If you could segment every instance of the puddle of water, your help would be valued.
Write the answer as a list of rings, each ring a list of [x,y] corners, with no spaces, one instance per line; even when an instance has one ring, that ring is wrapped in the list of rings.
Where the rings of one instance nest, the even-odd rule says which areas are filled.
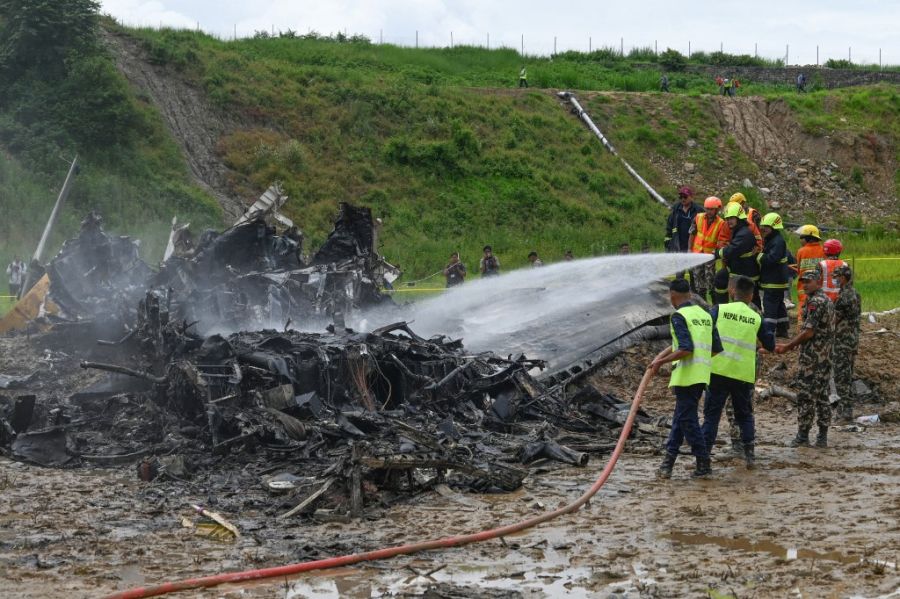
[[[807,549],[786,547],[766,540],[754,542],[744,538],[731,538],[681,532],[674,532],[662,536],[663,537],[681,544],[692,545],[716,545],[724,548],[759,553],[767,553],[789,561],[799,559],[809,559],[833,561],[845,564],[859,563],[861,557],[846,555],[837,551],[825,552],[818,552]]]

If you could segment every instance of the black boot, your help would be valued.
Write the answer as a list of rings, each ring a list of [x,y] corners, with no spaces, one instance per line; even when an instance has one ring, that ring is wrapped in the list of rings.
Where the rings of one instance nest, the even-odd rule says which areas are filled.
[[[742,441],[739,437],[732,437],[731,442],[731,448],[733,456],[740,456],[744,454],[745,449],[744,445]]]
[[[819,431],[815,443],[815,447],[820,448],[826,448],[827,446],[828,426],[819,426]]]
[[[692,474],[692,477],[706,477],[712,474],[711,465],[711,461],[708,456],[704,458],[698,457],[696,459],[696,466],[695,470]]]
[[[677,456],[677,454],[666,453],[666,454],[662,463],[657,470],[657,477],[660,478],[667,479],[671,478],[672,472]]]
[[[751,469],[755,468],[755,453],[753,444],[744,444],[744,457],[747,469]]]
[[[791,447],[809,446],[809,430],[798,430],[797,434],[793,440],[789,444],[790,448]]]

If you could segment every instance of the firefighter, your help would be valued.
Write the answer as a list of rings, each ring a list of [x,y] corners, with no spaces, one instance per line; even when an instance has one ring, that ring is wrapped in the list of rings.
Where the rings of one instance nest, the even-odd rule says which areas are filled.
[[[762,252],[756,256],[760,267],[760,287],[762,295],[764,322],[774,329],[778,337],[788,337],[789,321],[784,300],[784,295],[789,285],[786,267],[788,260],[788,253],[785,241],[781,233],[784,227],[781,217],[776,213],[770,212],[761,219],[761,232],[764,237],[764,247]]]
[[[716,251],[720,229],[726,225],[718,213],[722,206],[722,202],[719,198],[712,196],[706,199],[704,203],[704,213],[697,214],[690,230],[689,246],[692,253],[699,253],[713,255]],[[711,260],[691,270],[691,279],[694,290],[704,301],[709,301],[707,296],[713,289],[716,260]]]
[[[825,258],[819,262],[816,268],[819,270],[822,278],[822,290],[829,298],[833,302],[837,299],[841,289],[839,284],[834,281],[834,273],[837,267],[842,266],[848,266],[844,260],[840,259],[840,255],[843,249],[842,243],[836,239],[829,239],[824,242],[823,247]]]
[[[805,244],[798,249],[795,258],[797,262],[792,266],[798,275],[797,279],[798,297],[798,322],[802,323],[803,314],[806,295],[801,277],[807,272],[815,270],[820,261],[826,257],[818,228],[810,223],[800,227],[794,231]]]

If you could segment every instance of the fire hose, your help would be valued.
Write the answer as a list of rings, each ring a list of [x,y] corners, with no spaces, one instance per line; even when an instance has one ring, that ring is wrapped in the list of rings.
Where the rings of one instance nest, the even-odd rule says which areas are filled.
[[[339,567],[431,550],[455,547],[511,535],[576,511],[586,504],[603,486],[611,474],[624,447],[631,430],[646,387],[653,374],[647,370],[638,386],[627,417],[615,447],[606,465],[592,486],[573,502],[557,509],[516,523],[479,532],[414,543],[353,554],[282,566],[213,575],[160,584],[155,586],[134,588],[109,595],[106,599],[137,599],[163,595],[179,591],[212,587],[227,583],[237,583],[270,578],[284,577],[312,571]]]

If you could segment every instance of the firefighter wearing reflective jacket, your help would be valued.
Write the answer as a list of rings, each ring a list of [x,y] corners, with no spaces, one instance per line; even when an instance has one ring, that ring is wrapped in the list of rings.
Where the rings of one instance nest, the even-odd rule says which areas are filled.
[[[787,343],[776,344],[776,353],[782,354],[800,346],[799,366],[796,377],[798,418],[798,431],[796,437],[789,444],[793,447],[809,445],[809,433],[815,416],[819,432],[815,443],[816,447],[827,447],[827,435],[832,415],[828,395],[834,337],[834,305],[821,290],[821,283],[818,271],[811,269],[801,275],[800,279],[805,288],[807,299],[802,310],[803,320],[800,332]]]
[[[781,233],[784,227],[781,217],[776,213],[772,212],[767,214],[762,218],[760,227],[764,238],[764,250],[756,256],[760,267],[760,287],[762,295],[764,322],[774,329],[777,336],[782,337],[788,337],[789,321],[784,302],[784,294],[789,285],[789,281],[785,267],[788,262],[788,255],[786,243]]]
[[[806,295],[801,278],[806,272],[815,270],[818,264],[825,256],[819,231],[816,226],[807,224],[798,228],[795,232],[805,244],[797,250],[796,256],[797,263],[792,266],[798,273],[797,289],[798,293],[798,322],[802,322],[804,305],[806,300]]]
[[[704,406],[704,420],[702,429],[708,448],[712,449],[716,440],[721,414],[727,400],[731,399],[736,423],[740,429],[741,443],[747,468],[753,468],[755,460],[755,427],[753,415],[752,398],[756,376],[756,353],[758,344],[770,351],[774,350],[775,340],[772,328],[764,324],[762,316],[750,305],[755,286],[752,280],[742,276],[734,277],[729,286],[729,292],[732,302],[713,307],[711,312],[724,351],[712,357],[712,372]]]
[[[849,266],[844,260],[840,259],[840,255],[843,249],[842,243],[836,239],[827,239],[822,246],[825,254],[825,259],[821,260],[816,267],[819,271],[822,281],[822,290],[833,302],[837,299],[840,292],[840,287],[833,279],[835,269],[840,266]]]
[[[726,303],[728,299],[728,276],[739,275],[746,276],[756,283],[759,278],[759,266],[756,260],[757,247],[755,236],[747,224],[747,215],[739,203],[731,202],[726,206],[722,216],[731,232],[731,238],[726,246],[716,250],[715,257],[723,259],[728,273],[718,272],[715,281],[716,303]]]
[[[658,471],[658,477],[670,478],[682,442],[687,439],[696,460],[695,476],[705,476],[711,473],[708,449],[699,424],[698,415],[699,400],[710,379],[712,355],[723,350],[711,315],[701,307],[692,304],[689,283],[684,279],[676,279],[670,283],[670,301],[676,311],[671,318],[670,330],[672,344],[657,355],[647,368],[654,376],[663,364],[676,362],[669,383],[676,398],[671,430],[666,445],[666,456]]]
[[[712,196],[706,199],[704,203],[704,213],[696,215],[694,222],[690,230],[690,236],[689,243],[691,252],[713,255],[716,251],[720,229],[725,226],[724,220],[717,215],[722,206],[722,202],[719,198]],[[694,290],[704,301],[708,301],[708,294],[713,290],[713,280],[715,273],[716,260],[711,260],[691,270],[691,279]]]

